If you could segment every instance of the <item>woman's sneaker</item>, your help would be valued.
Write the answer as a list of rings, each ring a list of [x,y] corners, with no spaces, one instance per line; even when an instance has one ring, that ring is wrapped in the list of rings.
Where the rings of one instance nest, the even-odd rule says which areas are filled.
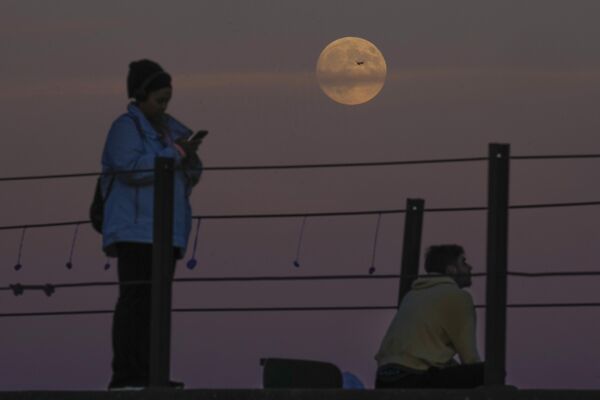
[[[108,387],[108,391],[130,391],[143,390],[147,388],[147,381],[118,381],[116,382],[111,382]]]
[[[123,382],[111,383],[108,388],[108,390],[113,391],[130,391],[143,390],[149,387],[147,380],[143,382]],[[175,381],[169,381],[168,388],[175,389],[184,389],[184,383]]]
[[[182,382],[173,381],[169,381],[169,387],[173,389],[184,389],[184,383]]]

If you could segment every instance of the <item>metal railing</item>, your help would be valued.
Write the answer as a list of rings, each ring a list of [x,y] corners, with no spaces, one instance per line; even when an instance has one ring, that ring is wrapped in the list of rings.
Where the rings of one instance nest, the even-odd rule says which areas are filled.
[[[488,158],[481,157],[364,163],[214,167],[206,167],[207,171],[374,167],[383,166],[475,162],[488,161],[488,206],[480,206],[426,209],[424,199],[407,199],[405,209],[349,211],[339,212],[217,215],[193,216],[197,219],[287,218],[362,215],[405,214],[401,273],[397,275],[345,275],[290,277],[231,277],[170,279],[167,272],[173,261],[171,242],[173,223],[173,185],[176,168],[171,159],[158,158],[153,172],[155,181],[154,218],[153,281],[123,282],[90,282],[55,284],[16,284],[0,287],[0,291],[11,291],[15,295],[23,295],[26,291],[39,290],[50,296],[58,289],[81,287],[152,284],[151,365],[151,386],[166,386],[169,377],[170,341],[170,312],[188,313],[196,312],[346,311],[357,310],[393,310],[399,307],[413,280],[419,277],[418,270],[424,213],[449,212],[487,212],[487,252],[486,273],[472,275],[486,278],[486,304],[475,307],[486,308],[486,358],[485,385],[505,385],[506,365],[506,308],[573,307],[599,307],[600,303],[557,303],[507,304],[507,277],[600,276],[600,271],[547,272],[535,273],[508,271],[507,267],[509,211],[542,208],[594,206],[600,205],[600,201],[508,205],[510,160],[531,160],[600,158],[600,154],[516,156],[510,157],[510,146],[506,144],[490,144]],[[393,305],[363,306],[271,307],[197,308],[171,308],[172,282],[230,282],[340,280],[393,279],[399,282],[397,303]],[[83,310],[77,311],[2,313],[0,317],[19,317],[110,314],[114,310]],[[101,175],[97,173],[46,175],[0,178],[0,182],[26,180],[76,178]],[[86,224],[87,220],[39,224],[0,226],[0,230],[27,229]],[[115,173],[130,173],[133,171],[120,171]]]

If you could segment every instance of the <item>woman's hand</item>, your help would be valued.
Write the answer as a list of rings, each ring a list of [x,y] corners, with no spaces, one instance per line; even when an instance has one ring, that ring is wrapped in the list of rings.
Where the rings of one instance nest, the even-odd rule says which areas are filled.
[[[197,157],[197,151],[202,141],[202,139],[195,140],[191,141],[181,138],[175,142],[184,153],[183,157],[186,159],[193,159]]]

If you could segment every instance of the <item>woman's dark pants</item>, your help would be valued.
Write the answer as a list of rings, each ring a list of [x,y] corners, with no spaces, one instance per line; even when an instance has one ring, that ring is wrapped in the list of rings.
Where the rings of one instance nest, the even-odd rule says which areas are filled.
[[[113,373],[110,386],[135,385],[144,386],[148,384],[149,376],[151,288],[151,284],[136,284],[134,285],[120,285],[119,294],[113,318],[112,336],[113,356],[112,365]],[[118,243],[117,247],[119,283],[125,283],[135,281],[152,281],[152,245],[140,243]],[[173,278],[175,261],[170,272]]]

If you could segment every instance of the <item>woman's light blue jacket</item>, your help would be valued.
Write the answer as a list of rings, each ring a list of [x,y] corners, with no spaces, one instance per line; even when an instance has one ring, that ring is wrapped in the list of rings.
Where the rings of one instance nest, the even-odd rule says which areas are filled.
[[[134,171],[125,174],[103,175],[102,186],[105,202],[103,225],[103,248],[106,254],[113,257],[117,256],[115,243],[123,242],[153,243],[153,234],[154,172],[134,172],[140,170],[153,170],[156,157],[174,158],[176,167],[182,167],[182,157],[172,144],[176,140],[189,137],[192,131],[170,116],[166,116],[166,122],[171,135],[170,143],[163,141],[138,107],[132,103],[128,107],[128,112],[117,118],[113,123],[108,134],[102,157],[102,169],[105,174],[116,171]],[[179,258],[183,257],[187,246],[191,223],[191,208],[189,202],[192,187],[198,182],[203,166],[198,158],[190,165],[186,164],[186,168],[175,171],[173,245],[177,249]],[[110,190],[106,198],[109,185]]]

